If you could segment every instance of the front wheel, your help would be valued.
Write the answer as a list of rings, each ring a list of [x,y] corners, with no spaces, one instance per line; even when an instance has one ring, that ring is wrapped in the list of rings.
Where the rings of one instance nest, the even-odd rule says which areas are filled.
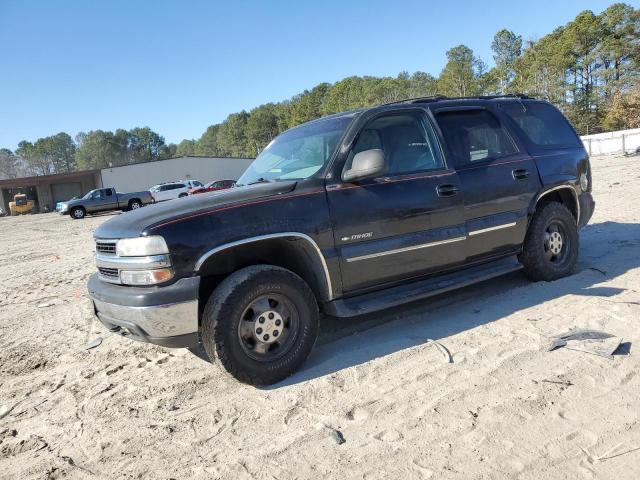
[[[525,275],[530,279],[536,281],[552,281],[569,275],[573,270],[577,261],[579,246],[579,238],[575,219],[566,206],[557,202],[550,202],[543,205],[534,215],[525,239],[523,250],[519,258],[524,268]]]
[[[319,322],[319,314],[315,296],[309,287],[299,276],[283,268],[267,265],[258,265],[244,268],[230,275],[213,292],[206,306],[202,320],[202,342],[205,350],[211,359],[217,358],[224,369],[239,381],[254,385],[269,385],[282,380],[294,373],[304,362],[310,353],[316,340]]]
[[[72,209],[70,213],[70,216],[74,219],[82,219],[86,216],[86,211],[81,207],[77,207],[73,209]]]

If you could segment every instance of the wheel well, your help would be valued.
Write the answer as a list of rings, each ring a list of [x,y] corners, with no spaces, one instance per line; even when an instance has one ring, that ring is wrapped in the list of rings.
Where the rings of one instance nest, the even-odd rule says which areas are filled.
[[[564,187],[544,193],[540,196],[535,206],[535,209],[549,202],[557,202],[566,206],[570,211],[574,217],[577,223],[579,219],[578,201],[576,194],[571,192],[572,187]]]
[[[142,203],[140,199],[136,198],[133,198],[129,200],[129,204],[130,206],[133,202],[137,201],[138,203]]]
[[[71,208],[70,212],[76,209],[80,209],[86,212],[86,208],[84,206],[80,205],[76,206],[75,206]]]
[[[200,268],[199,273],[201,278],[199,296],[202,307],[213,291],[228,275],[242,268],[252,265],[265,264],[279,266],[293,272],[302,278],[309,286],[319,302],[329,301],[331,295],[329,281],[325,274],[325,270],[323,260],[312,242],[301,237],[284,236],[255,241],[238,245],[222,250],[207,258]]]

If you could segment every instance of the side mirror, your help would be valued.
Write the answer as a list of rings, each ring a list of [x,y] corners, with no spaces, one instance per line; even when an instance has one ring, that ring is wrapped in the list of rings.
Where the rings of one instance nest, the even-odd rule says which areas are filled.
[[[386,171],[386,163],[383,151],[379,149],[371,149],[357,153],[353,158],[351,168],[343,172],[342,179],[345,182],[350,182],[380,175]]]

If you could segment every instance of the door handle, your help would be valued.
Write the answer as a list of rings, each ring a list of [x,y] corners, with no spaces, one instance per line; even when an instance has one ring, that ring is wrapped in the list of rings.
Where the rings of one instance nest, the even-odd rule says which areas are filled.
[[[529,172],[525,169],[516,169],[512,170],[512,175],[515,181],[516,180],[520,180],[525,179],[529,176]]]
[[[438,196],[443,197],[448,197],[456,195],[458,193],[458,189],[455,185],[449,184],[444,184],[443,185],[439,185],[436,189]]]

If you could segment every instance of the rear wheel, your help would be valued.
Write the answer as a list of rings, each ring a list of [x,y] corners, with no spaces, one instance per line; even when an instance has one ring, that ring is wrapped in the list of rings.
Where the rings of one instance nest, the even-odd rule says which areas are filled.
[[[536,281],[551,281],[569,275],[573,270],[577,261],[579,246],[579,238],[575,219],[566,206],[557,202],[550,202],[545,204],[535,213],[528,230],[520,260],[523,265],[525,275],[530,279]]]
[[[179,196],[179,198],[183,198],[188,196],[188,194],[186,193],[180,193]]]
[[[135,200],[130,201],[129,205],[129,209],[131,210],[135,210],[140,208],[142,207],[142,203],[138,200],[137,199]]]
[[[222,367],[239,381],[254,385],[269,385],[288,377],[302,365],[313,348],[318,333],[319,315],[315,297],[308,285],[297,275],[283,268],[266,265],[246,267],[230,275],[218,286],[211,296],[204,311],[202,322],[202,343],[211,360],[217,357]]]
[[[74,219],[83,219],[86,215],[86,211],[81,207],[74,207],[70,212],[70,216]]]

